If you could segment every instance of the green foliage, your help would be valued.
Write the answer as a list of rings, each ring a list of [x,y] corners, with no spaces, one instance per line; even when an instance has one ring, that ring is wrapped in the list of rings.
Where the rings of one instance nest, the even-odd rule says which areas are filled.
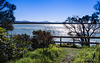
[[[89,48],[89,46],[83,45],[82,48]]]
[[[3,62],[8,61],[8,56],[1,48],[0,51],[0,63],[5,63]]]
[[[94,5],[94,8],[97,12],[97,14],[100,14],[100,1],[98,1],[97,4]]]
[[[13,53],[13,55],[14,53],[13,58],[19,58],[23,57],[23,54],[27,53],[28,50],[31,45],[30,40],[30,36],[26,34],[18,35],[20,34],[16,35],[15,35],[10,38],[13,38],[13,47],[14,45]]]
[[[93,46],[89,48],[85,47],[84,50],[83,50],[80,52],[79,53],[76,57],[73,63],[92,63],[90,62],[95,63],[99,63],[100,61],[100,45],[96,46]]]
[[[53,45],[49,45],[49,47],[48,48],[44,48],[44,52],[43,49],[40,48],[39,50],[39,48],[34,51],[30,52],[28,52],[28,53],[24,55],[24,57],[18,60],[12,61],[9,62],[12,63],[58,63],[60,58],[60,60],[61,60],[65,54],[65,51],[63,49],[59,48],[57,48],[57,47]]]
[[[16,6],[15,5],[10,3],[5,0],[0,0],[0,25],[1,23],[0,27],[2,27],[6,29],[7,30],[13,30],[13,26],[12,25],[15,19],[14,14],[13,16],[13,12],[16,8]]]
[[[6,30],[0,27],[0,59],[1,57],[0,63],[2,63],[8,60],[10,57],[9,57],[12,49],[10,49],[11,46],[9,45],[11,45],[9,40],[11,40],[5,36],[7,36],[7,34],[5,32]]]
[[[2,63],[7,61],[11,59],[14,59],[23,57],[23,53],[24,54],[28,51],[28,47],[30,47],[31,43],[30,45],[30,40],[28,35],[24,34],[20,35],[16,35],[12,36],[13,35],[7,35],[9,34],[5,33],[6,30],[0,27],[0,59],[1,57],[0,63]]]
[[[61,44],[61,47],[65,47],[76,48],[81,48],[81,47],[77,45],[72,45],[74,44],[70,45],[66,44]],[[58,47],[60,47],[60,44],[55,45]]]
[[[39,48],[48,47],[48,45],[53,44],[54,44],[53,39],[51,36],[52,36],[50,32],[43,31],[39,30],[40,31],[33,31],[33,35],[34,35],[31,41],[32,41],[32,46],[34,49]]]

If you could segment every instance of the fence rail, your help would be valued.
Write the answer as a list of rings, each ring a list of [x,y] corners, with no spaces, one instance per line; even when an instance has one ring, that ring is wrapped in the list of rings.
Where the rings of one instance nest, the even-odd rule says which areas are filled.
[[[87,42],[89,43],[85,42],[74,42],[76,41],[70,42],[66,42],[62,41],[62,38],[73,38],[71,39],[78,38],[85,38],[96,39],[100,39],[100,37],[77,37],[65,36],[51,36],[54,38],[60,38],[60,41],[53,41],[56,43],[60,43],[60,47],[62,43],[66,43],[75,44],[75,43],[82,44],[97,44],[95,45],[100,44],[100,42]]]
[[[93,38],[100,39],[100,37],[77,37],[65,36],[51,36],[54,38]]]

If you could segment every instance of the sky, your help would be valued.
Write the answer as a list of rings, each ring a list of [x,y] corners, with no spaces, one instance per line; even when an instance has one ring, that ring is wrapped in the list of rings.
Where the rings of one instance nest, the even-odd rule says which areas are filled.
[[[30,21],[34,21],[38,22],[43,21],[58,22],[64,22],[67,18],[68,17],[76,16],[76,15],[81,17],[85,15],[90,15],[97,10],[93,9],[93,6],[100,0],[6,0],[9,2],[15,5],[16,5],[17,8],[16,9],[14,12],[14,16],[16,17],[16,21],[24,21],[22,20]]]

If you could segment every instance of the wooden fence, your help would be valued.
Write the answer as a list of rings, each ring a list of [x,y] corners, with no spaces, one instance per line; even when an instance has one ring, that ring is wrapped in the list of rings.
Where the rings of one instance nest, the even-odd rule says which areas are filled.
[[[60,38],[60,41],[53,41],[56,43],[60,43],[60,47],[62,43],[67,43],[74,44],[78,43],[76,44],[97,44],[95,45],[100,44],[100,42],[92,42],[86,43],[88,42],[73,42],[75,41],[71,42],[66,42],[62,41],[62,38],[73,38],[71,39],[78,38],[85,38],[96,39],[100,39],[100,37],[75,37],[63,36],[51,36],[54,38]]]

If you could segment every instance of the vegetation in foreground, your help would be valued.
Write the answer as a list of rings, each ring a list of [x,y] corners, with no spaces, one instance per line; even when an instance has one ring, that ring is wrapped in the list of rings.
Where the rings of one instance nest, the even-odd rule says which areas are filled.
[[[74,60],[74,62],[72,63],[99,63],[100,61],[100,45],[96,46],[93,46],[89,48],[83,48],[85,49],[80,52],[79,53]]]
[[[49,47],[48,48],[44,48],[44,52],[42,48],[39,48],[34,51],[29,52],[26,54],[24,54],[24,57],[20,59],[18,59],[14,61],[15,60],[10,61],[10,63],[56,63],[60,62],[62,60],[65,55],[65,53],[64,49],[60,48],[57,48],[57,47],[53,45],[49,45]],[[60,60],[60,61],[59,61],[59,60]]]
[[[29,40],[25,41],[27,40],[23,40],[26,38],[24,35],[17,35],[11,36],[13,35],[8,35],[6,32],[5,34],[6,30],[0,27],[0,56],[1,60],[0,58],[0,63],[4,63],[12,59],[20,58],[24,56],[22,55],[25,54],[28,50],[28,46],[29,48],[31,44]],[[24,39],[22,39],[22,38],[23,38]]]
[[[65,54],[64,50],[62,48],[58,48],[58,47],[53,44],[55,43],[50,42],[53,40],[51,39],[50,38],[51,35],[50,32],[40,31],[35,31],[34,36],[34,37],[38,39],[33,39],[33,36],[31,39],[30,36],[26,34],[10,35],[6,33],[6,30],[0,27],[0,52],[1,50],[0,55],[0,59],[1,57],[0,63],[6,63],[4,62],[9,63],[55,63],[60,62],[57,60],[61,59],[60,60],[64,58],[62,57],[66,55],[63,54]],[[33,44],[36,44],[34,47]],[[32,48],[31,50],[29,49]],[[46,40],[45,38],[46,36]],[[49,39],[49,43],[48,41]]]

